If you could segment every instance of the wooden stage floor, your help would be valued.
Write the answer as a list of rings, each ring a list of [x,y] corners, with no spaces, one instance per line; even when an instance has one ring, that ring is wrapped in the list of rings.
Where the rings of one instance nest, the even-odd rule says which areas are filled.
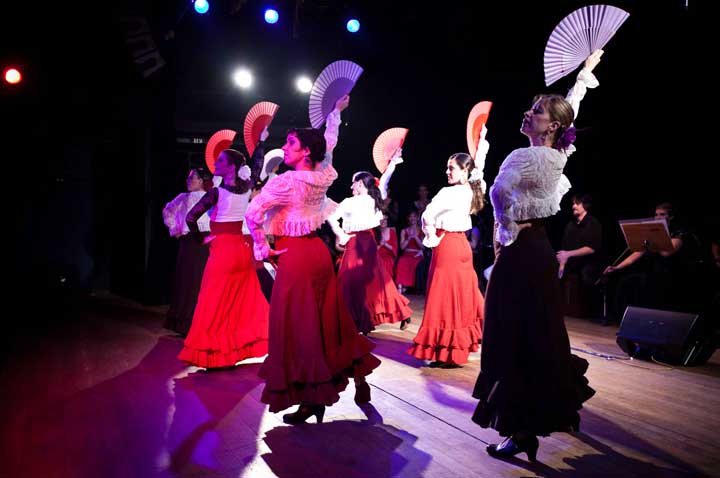
[[[597,392],[582,411],[582,432],[542,438],[537,465],[520,458],[502,462],[486,456],[485,445],[499,441],[494,430],[480,428],[469,420],[476,401],[469,395],[479,368],[480,353],[472,354],[470,363],[459,369],[433,369],[405,353],[422,317],[423,297],[412,297],[415,315],[408,331],[385,325],[371,335],[383,364],[370,378],[373,403],[359,408],[354,402],[352,384],[337,404],[327,409],[325,423],[288,427],[259,400],[262,384],[257,375],[260,362],[246,363],[230,371],[207,373],[176,360],[182,341],[162,328],[162,308],[144,308],[116,298],[94,299],[75,304],[56,323],[8,336],[0,378],[3,384],[0,453],[0,478],[209,477],[370,477],[374,478],[405,477],[687,477],[720,476],[720,352],[702,367],[671,367],[652,362],[628,360],[613,340],[617,328],[569,318],[567,324],[574,352],[590,361],[588,379]],[[583,351],[618,357],[609,360]]]

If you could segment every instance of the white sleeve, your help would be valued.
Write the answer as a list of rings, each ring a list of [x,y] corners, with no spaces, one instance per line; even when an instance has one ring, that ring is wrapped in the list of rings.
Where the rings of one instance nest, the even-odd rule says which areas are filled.
[[[352,237],[348,234],[340,227],[339,220],[344,214],[348,207],[349,203],[349,197],[340,202],[334,212],[328,216],[327,221],[330,226],[337,237],[340,244],[345,245],[349,240]]]
[[[179,208],[182,204],[184,200],[185,194],[181,192],[181,194],[168,203],[167,203],[162,212],[163,218],[165,224],[168,228],[171,235],[175,236],[177,233],[178,225],[176,219],[177,212]],[[182,223],[179,228],[182,232]]]
[[[575,83],[568,93],[565,99],[572,105],[574,112],[574,120],[578,116],[580,104],[586,93],[588,88],[592,89],[599,86],[599,82],[592,72],[584,68],[579,72]]]
[[[386,169],[381,176],[379,180],[379,188],[381,195],[381,197],[384,201],[388,195],[387,191],[389,182],[395,170],[396,165],[403,162],[402,158],[398,157],[391,160]]]
[[[521,148],[514,151],[505,159],[490,191],[490,195],[493,207],[495,219],[498,225],[496,240],[503,246],[507,246],[513,243],[517,237],[519,230],[513,214],[514,202],[514,190],[521,180],[523,170],[531,168],[532,156],[527,148]]]
[[[323,163],[323,167],[332,163],[333,157],[333,152],[338,142],[339,130],[341,119],[340,110],[334,109],[328,116],[326,119],[326,128],[324,134],[326,145],[326,154]]]

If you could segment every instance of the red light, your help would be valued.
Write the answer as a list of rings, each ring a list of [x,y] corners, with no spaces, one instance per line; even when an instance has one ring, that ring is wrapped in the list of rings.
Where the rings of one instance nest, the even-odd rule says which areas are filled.
[[[5,70],[4,75],[3,75],[6,82],[10,84],[19,84],[22,79],[22,75],[17,69],[13,68],[9,68]]]

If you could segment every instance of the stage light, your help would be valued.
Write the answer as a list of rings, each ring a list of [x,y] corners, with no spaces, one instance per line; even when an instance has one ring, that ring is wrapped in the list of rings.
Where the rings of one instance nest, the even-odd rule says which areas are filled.
[[[313,84],[311,80],[309,78],[302,76],[304,77],[299,77],[296,82],[296,86],[299,91],[303,93],[309,93],[312,89]]]
[[[204,14],[208,12],[209,8],[209,4],[207,0],[195,0],[194,3],[194,8],[198,14]]]
[[[7,68],[3,74],[4,80],[8,83],[14,85],[20,83],[22,79],[21,73],[15,68]]]
[[[235,71],[233,76],[233,80],[238,87],[245,89],[249,88],[252,84],[253,80],[252,75],[250,71],[246,69],[239,69]]]
[[[274,24],[278,22],[279,18],[279,15],[277,11],[271,8],[267,8],[269,9],[265,10],[264,17],[265,21],[270,24]]]
[[[352,33],[356,33],[360,28],[360,22],[356,19],[350,19],[347,23],[346,27],[348,31]]]

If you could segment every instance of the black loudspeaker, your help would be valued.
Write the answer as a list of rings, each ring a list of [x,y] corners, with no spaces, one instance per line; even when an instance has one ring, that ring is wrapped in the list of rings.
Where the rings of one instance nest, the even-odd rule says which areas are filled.
[[[698,365],[707,361],[715,348],[710,337],[705,337],[703,331],[699,314],[676,312],[629,306],[625,311],[616,340],[619,347],[631,357],[650,358],[669,363],[685,365]]]

